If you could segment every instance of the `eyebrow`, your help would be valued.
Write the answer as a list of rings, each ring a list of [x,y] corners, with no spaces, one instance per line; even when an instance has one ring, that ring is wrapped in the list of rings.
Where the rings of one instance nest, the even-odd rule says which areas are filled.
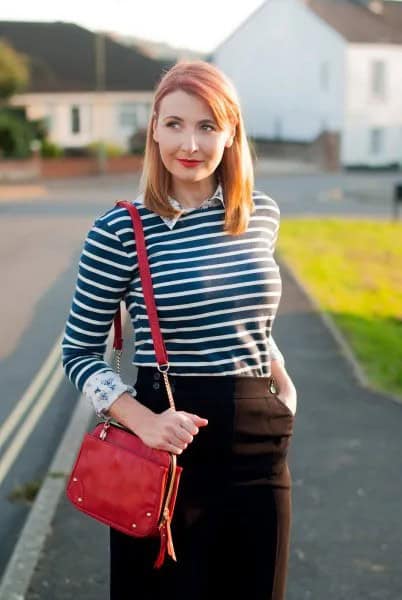
[[[169,115],[171,116],[164,117],[164,120],[169,119],[175,119],[179,121],[183,121],[183,119],[181,117],[173,115]],[[203,119],[198,122],[200,123],[204,123],[208,122],[211,123],[216,124],[215,121],[209,118],[205,119]]]

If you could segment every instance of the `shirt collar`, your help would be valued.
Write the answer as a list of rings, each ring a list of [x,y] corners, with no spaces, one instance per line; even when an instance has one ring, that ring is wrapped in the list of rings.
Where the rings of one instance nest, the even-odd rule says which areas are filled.
[[[213,194],[209,198],[205,199],[202,203],[197,209],[193,207],[189,208],[188,207],[184,207],[175,199],[169,196],[168,195],[169,204],[176,209],[180,210],[180,214],[172,218],[161,216],[162,219],[171,230],[175,225],[182,214],[184,214],[200,209],[206,209],[212,207],[225,206],[224,198],[223,193],[223,189],[221,183],[219,182]],[[140,202],[143,203],[143,195],[141,195]]]

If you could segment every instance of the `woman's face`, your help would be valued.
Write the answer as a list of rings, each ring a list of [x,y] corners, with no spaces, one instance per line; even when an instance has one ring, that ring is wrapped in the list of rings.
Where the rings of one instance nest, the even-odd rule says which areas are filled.
[[[212,175],[221,161],[225,147],[229,147],[233,142],[234,130],[229,125],[223,130],[219,130],[215,121],[211,110],[208,105],[203,99],[180,90],[178,90],[165,96],[161,101],[158,121],[153,123],[153,138],[158,143],[162,161],[164,165],[174,178],[183,182],[193,182],[200,181]],[[181,158],[199,162],[187,166],[180,162]]]

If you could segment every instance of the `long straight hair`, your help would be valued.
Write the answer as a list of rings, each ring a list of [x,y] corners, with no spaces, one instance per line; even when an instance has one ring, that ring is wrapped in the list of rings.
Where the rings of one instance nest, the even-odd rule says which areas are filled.
[[[180,212],[172,207],[168,199],[170,182],[170,175],[161,159],[158,145],[153,138],[153,124],[158,118],[161,101],[167,94],[180,90],[203,99],[209,106],[219,128],[223,129],[228,124],[236,128],[232,146],[225,148],[222,159],[215,172],[222,186],[225,203],[225,215],[224,230],[230,234],[237,235],[247,230],[250,215],[255,208],[252,196],[254,185],[253,165],[250,148],[246,134],[237,92],[231,80],[219,69],[210,63],[200,60],[190,61],[181,59],[163,75],[155,91],[147,132],[143,166],[140,183],[144,196],[144,205],[152,211],[162,216],[172,218]]]

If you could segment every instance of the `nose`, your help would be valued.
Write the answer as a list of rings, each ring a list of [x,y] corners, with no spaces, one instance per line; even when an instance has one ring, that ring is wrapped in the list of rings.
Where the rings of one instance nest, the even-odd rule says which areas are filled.
[[[182,149],[186,151],[187,152],[193,152],[197,150],[198,148],[198,144],[195,133],[189,133],[184,135],[182,142]]]

